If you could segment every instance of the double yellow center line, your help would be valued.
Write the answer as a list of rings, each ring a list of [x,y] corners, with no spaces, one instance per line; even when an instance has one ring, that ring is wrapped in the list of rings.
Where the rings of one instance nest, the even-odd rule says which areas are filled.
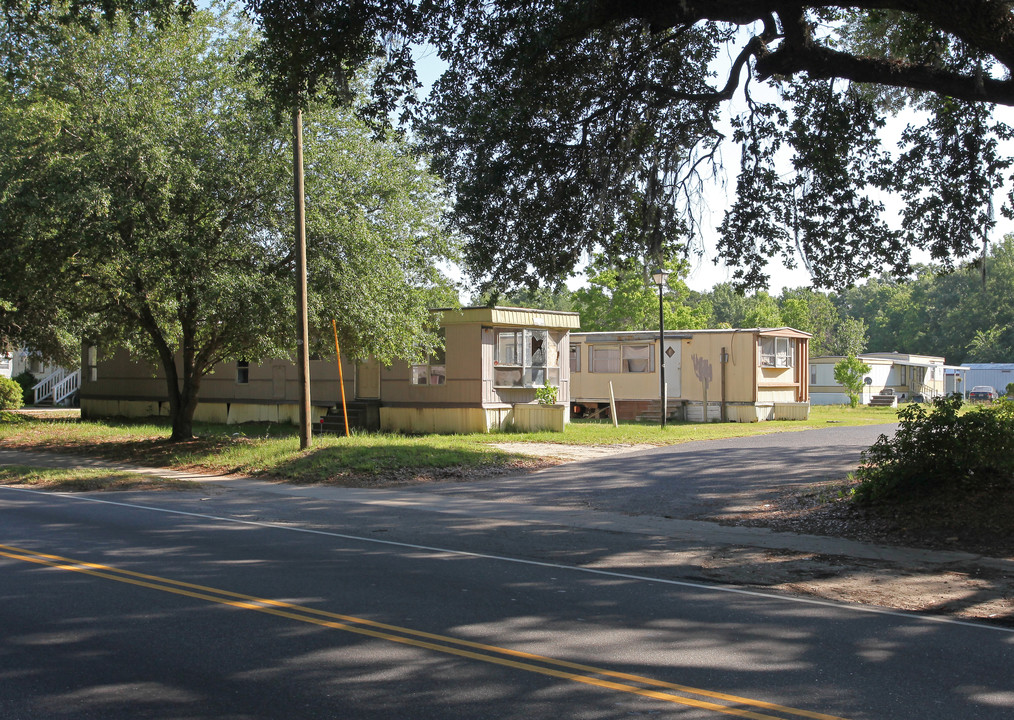
[[[275,600],[238,593],[5,545],[0,545],[0,556],[61,570],[74,572],[210,602],[389,641],[423,649],[677,704],[755,720],[784,720],[788,718],[809,718],[815,720],[845,720],[841,717],[792,708],[776,704],[547,657],[392,625]]]

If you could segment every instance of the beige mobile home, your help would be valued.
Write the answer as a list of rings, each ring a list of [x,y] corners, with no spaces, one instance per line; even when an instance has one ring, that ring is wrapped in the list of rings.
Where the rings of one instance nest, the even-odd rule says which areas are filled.
[[[563,430],[569,399],[569,368],[559,360],[568,356],[568,332],[578,326],[578,314],[515,308],[494,307],[437,310],[445,336],[445,351],[421,364],[396,363],[386,368],[374,361],[354,363],[343,357],[344,387],[354,424],[364,427],[411,432],[484,432],[510,423],[522,428]],[[228,423],[259,421],[298,423],[298,372],[289,360],[273,359],[258,363],[246,362],[223,363],[202,380],[195,420]],[[99,362],[95,348],[85,348],[81,396],[82,417],[122,416],[133,417],[168,415],[169,409],[163,372],[154,366],[135,362],[125,351]],[[310,362],[311,408],[315,422],[341,402],[338,366],[333,360],[316,360]],[[536,388],[548,384],[559,388],[556,407],[535,403]]]
[[[380,419],[382,429],[412,432],[483,432],[510,424],[521,428],[562,430],[568,419],[567,409],[570,397],[569,367],[562,359],[569,356],[569,331],[579,326],[579,316],[575,313],[504,307],[474,307],[458,310],[437,310],[442,314],[441,325],[445,333],[445,353],[425,365],[395,364],[380,371],[381,402]],[[547,384],[558,388],[557,407],[547,407],[535,403],[536,389]]]
[[[297,365],[287,359],[269,359],[258,363],[242,361],[217,364],[213,372],[202,379],[194,420],[221,423],[270,422],[298,424],[299,381]],[[167,416],[169,411],[165,377],[161,367],[135,361],[128,353],[122,351],[99,361],[95,347],[85,350],[80,397],[82,418]],[[358,424],[375,427],[379,422],[378,366],[374,363],[355,364],[343,356],[343,372],[346,397],[354,402],[355,413],[363,415]],[[338,366],[334,360],[311,360],[310,365],[311,412],[315,421],[341,401]]]
[[[757,328],[673,331],[666,332],[660,353],[659,332],[645,331],[618,333],[573,333],[570,338],[571,412],[579,417],[606,413],[612,394],[618,419],[658,419],[661,405],[660,358],[664,358],[667,416],[673,419],[752,422],[774,419],[806,419],[809,409],[808,334],[789,328]]]

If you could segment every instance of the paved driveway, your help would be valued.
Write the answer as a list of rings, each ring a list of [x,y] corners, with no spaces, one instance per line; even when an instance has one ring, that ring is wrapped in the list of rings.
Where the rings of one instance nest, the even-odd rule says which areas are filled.
[[[473,482],[427,485],[420,491],[459,495],[479,494],[486,499],[502,499],[542,506],[571,506],[619,512],[680,518],[693,518],[740,512],[758,506],[799,485],[843,478],[859,465],[861,452],[875,442],[881,434],[893,434],[896,424],[855,427],[837,427],[719,440],[695,442],[570,463],[528,475]]]

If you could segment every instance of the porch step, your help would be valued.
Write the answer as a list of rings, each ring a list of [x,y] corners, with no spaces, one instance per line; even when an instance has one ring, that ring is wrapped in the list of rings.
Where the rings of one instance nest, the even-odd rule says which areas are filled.
[[[371,404],[363,401],[354,401],[346,404],[349,429],[376,429],[371,426],[370,419],[371,415],[376,413],[376,408],[372,408],[375,413],[371,413]],[[316,425],[317,433],[323,433],[345,435],[345,418],[340,405],[329,409]]]
[[[636,421],[660,423],[662,418],[661,404],[661,400],[653,400],[649,406],[637,415]],[[669,402],[667,406],[667,420],[675,419],[679,413],[679,405],[675,402]]]
[[[898,396],[893,394],[878,394],[871,397],[869,404],[869,406],[876,407],[897,407],[898,400]]]

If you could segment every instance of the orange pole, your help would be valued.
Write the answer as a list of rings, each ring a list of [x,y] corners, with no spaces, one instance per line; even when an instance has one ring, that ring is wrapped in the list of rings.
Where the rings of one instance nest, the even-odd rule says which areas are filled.
[[[344,418],[346,437],[350,436],[349,428],[345,394],[344,387],[343,376],[337,332],[336,319],[333,318],[332,322],[333,326],[336,350],[336,354],[339,372],[339,382],[341,394],[343,414]]]

